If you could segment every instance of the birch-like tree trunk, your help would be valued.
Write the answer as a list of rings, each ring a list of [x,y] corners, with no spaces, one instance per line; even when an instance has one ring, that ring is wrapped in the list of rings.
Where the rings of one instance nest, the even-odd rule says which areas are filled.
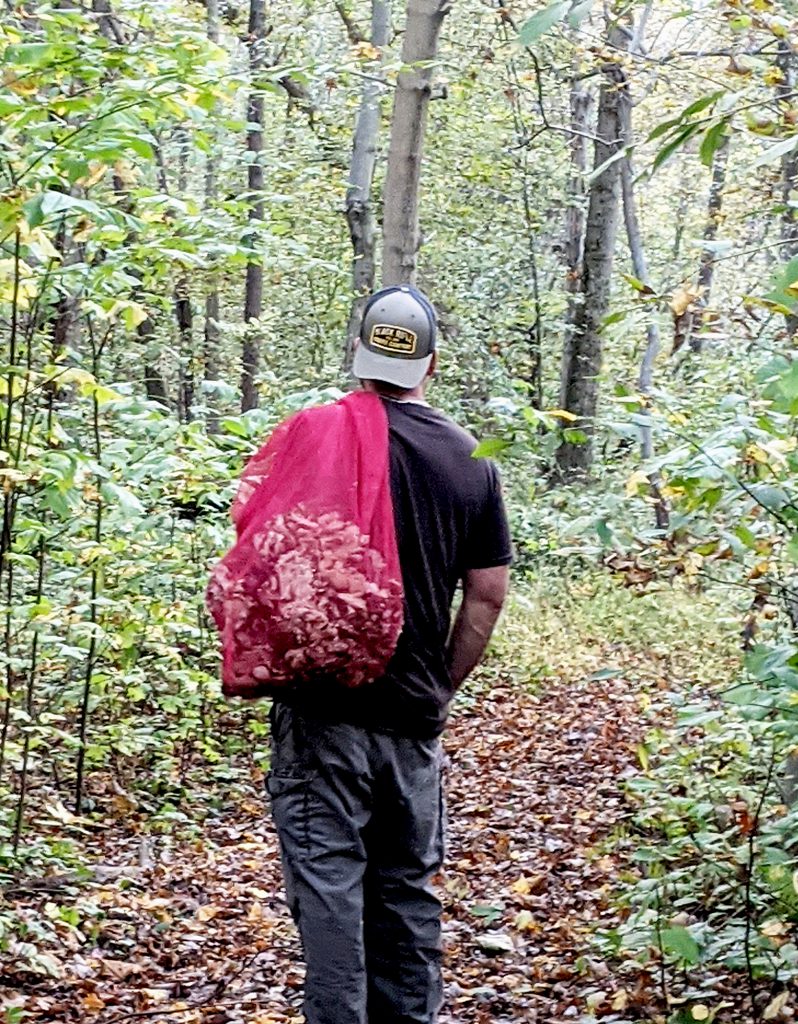
[[[212,276],[205,298],[204,337],[203,348],[204,380],[211,381],[218,379],[220,334],[219,327],[220,305],[218,282],[215,272],[212,270]],[[216,140],[212,138],[211,147],[206,160],[204,189],[206,210],[210,207],[216,198],[217,186],[218,153],[216,147]],[[220,40],[219,0],[206,0],[206,30],[208,39],[218,45]],[[218,428],[218,417],[212,412],[208,417],[208,431],[215,432]]]
[[[622,137],[627,150],[621,161],[621,186],[623,214],[633,273],[642,284],[653,292],[649,279],[649,270],[636,205],[634,187],[634,171],[631,154],[631,148],[634,141],[632,114],[632,98],[630,93],[621,107],[622,121]],[[640,453],[643,461],[651,459],[654,453],[652,429],[649,421],[648,396],[652,387],[654,364],[660,348],[660,335],[658,325],[652,314],[646,326],[646,344],[639,368],[638,386],[643,402]],[[662,494],[661,479],[658,472],[649,472],[648,479],[654,506],[656,526],[665,531],[669,525],[669,511],[667,502]],[[634,34],[630,49],[636,52],[642,49],[644,26],[653,6],[650,1]]]
[[[780,230],[782,245],[780,251],[781,257],[786,263],[798,255],[798,212],[795,205],[798,200],[798,149],[794,149],[782,156],[780,177],[782,206]],[[789,110],[798,84],[798,57],[792,45],[785,39],[779,39],[777,65],[782,74],[782,78],[777,88],[777,97],[780,108],[785,115]],[[786,323],[789,340],[798,338],[798,315],[793,313],[786,316]],[[795,773],[798,777],[798,766]]]
[[[585,230],[584,256],[578,296],[582,300],[574,305],[570,356],[562,389],[564,407],[577,417],[571,428],[583,434],[581,439],[564,437],[556,453],[557,470],[564,479],[572,479],[585,476],[590,472],[593,456],[592,440],[599,393],[599,378],[603,351],[602,322],[607,314],[620,204],[620,163],[616,156],[623,145],[623,105],[629,102],[627,77],[620,63],[611,60],[602,66],[603,80],[599,97],[594,158],[594,172],[598,172],[591,184]],[[629,37],[616,25],[610,31],[610,45],[616,49],[626,49]]]
[[[384,197],[382,280],[383,285],[414,282],[417,268],[417,252],[419,245],[419,220],[418,213],[420,176],[434,62],[443,21],[451,6],[450,0],[408,0],[406,21],[401,58],[403,67],[398,77],[394,100]]]
[[[258,78],[265,61],[265,0],[250,0],[248,32],[250,91],[247,107],[247,147],[250,157],[248,165],[248,232],[247,243],[250,253],[247,264],[244,315],[245,324],[250,325],[261,317],[263,290],[263,259],[260,252],[261,236],[260,228],[264,217],[264,202],[263,195],[264,175],[261,157],[263,146],[264,102]],[[259,340],[256,326],[249,326],[242,346],[241,407],[243,412],[258,407],[256,382],[259,360]]]
[[[364,307],[369,293],[373,290],[376,272],[376,233],[372,199],[372,185],[377,155],[383,84],[371,76],[364,80],[362,96],[356,124],[345,211],[353,247],[352,284],[354,296],[347,329],[345,357],[345,367],[350,366],[355,341],[359,334]],[[391,0],[372,0],[371,45],[380,50],[387,46],[391,35]]]

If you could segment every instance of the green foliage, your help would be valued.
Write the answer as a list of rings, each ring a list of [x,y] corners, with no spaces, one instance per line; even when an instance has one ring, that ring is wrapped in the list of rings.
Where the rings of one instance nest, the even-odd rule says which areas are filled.
[[[564,21],[572,28],[576,28],[589,14],[596,0],[565,0],[565,2],[557,2],[541,10],[531,17],[523,26],[518,37],[522,45],[528,46],[536,42],[552,28],[556,25]]]
[[[695,995],[691,985],[699,979],[698,969],[710,977],[717,968],[750,974],[753,980],[784,983],[795,977],[798,967],[795,931],[798,920],[798,899],[793,881],[798,859],[795,835],[796,813],[783,805],[775,768],[792,748],[778,715],[760,714],[753,702],[742,705],[697,694],[691,704],[673,695],[677,726],[651,734],[646,743],[653,756],[645,774],[629,782],[627,791],[635,809],[630,830],[621,841],[636,868],[621,898],[630,915],[617,933],[603,935],[605,944],[647,966],[661,961],[687,971],[683,978],[669,971],[670,994]],[[757,680],[754,662],[749,662],[747,676]],[[702,991],[708,998],[713,992],[705,981]],[[768,985],[756,986],[763,995]]]

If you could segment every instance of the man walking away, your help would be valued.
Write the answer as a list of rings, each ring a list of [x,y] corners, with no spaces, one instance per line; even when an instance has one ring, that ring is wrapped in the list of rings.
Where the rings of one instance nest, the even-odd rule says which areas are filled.
[[[405,601],[405,621],[398,645],[384,677],[357,689],[318,685],[286,690],[272,707],[272,768],[267,783],[280,840],[288,902],[300,931],[307,968],[304,1010],[308,1024],[434,1024],[441,1004],[441,906],[430,885],[443,859],[443,807],[440,741],[453,694],[481,659],[507,594],[511,545],[497,472],[489,460],[471,458],[476,441],[425,401],[425,385],[436,367],[436,319],[433,307],[422,293],[405,285],[376,292],[367,305],[353,370],[365,389],[382,397],[388,417],[391,489]],[[454,625],[450,630],[451,604],[459,582],[464,594]]]

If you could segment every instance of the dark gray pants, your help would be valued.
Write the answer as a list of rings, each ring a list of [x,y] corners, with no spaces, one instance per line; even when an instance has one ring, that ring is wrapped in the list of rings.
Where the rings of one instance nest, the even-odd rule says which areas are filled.
[[[379,734],[352,725],[323,723],[277,703],[272,710],[272,765],[267,784],[280,841],[288,904],[300,931],[307,968],[304,1009],[308,1024],[434,1024],[441,1001],[440,903],[430,887],[443,855],[443,815],[440,742]]]

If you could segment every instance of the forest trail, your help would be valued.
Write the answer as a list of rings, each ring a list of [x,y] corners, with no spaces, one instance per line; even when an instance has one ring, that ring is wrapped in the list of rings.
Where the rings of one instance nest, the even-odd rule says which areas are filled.
[[[612,923],[605,898],[617,869],[616,857],[601,850],[601,843],[626,813],[619,782],[638,768],[636,748],[643,730],[641,696],[658,661],[614,644],[600,644],[571,656],[581,664],[581,677],[552,678],[531,688],[499,674],[463,699],[445,739],[449,759],[449,840],[446,870],[440,881],[445,898],[446,1008],[441,1024],[578,1021],[591,1005],[609,1021],[621,985],[588,949],[588,935],[596,920]],[[283,903],[276,841],[256,777],[249,792],[243,792],[189,841],[173,846],[163,858],[155,848],[150,866],[138,867],[142,838],[109,830],[103,833],[100,877],[79,900],[98,903],[106,913],[95,942],[59,952],[61,980],[38,981],[27,1004],[29,1024],[53,1020],[124,1024],[138,1019],[166,1024],[291,1024],[300,1021],[301,970],[295,933]],[[31,907],[45,903],[43,894],[28,894]]]

